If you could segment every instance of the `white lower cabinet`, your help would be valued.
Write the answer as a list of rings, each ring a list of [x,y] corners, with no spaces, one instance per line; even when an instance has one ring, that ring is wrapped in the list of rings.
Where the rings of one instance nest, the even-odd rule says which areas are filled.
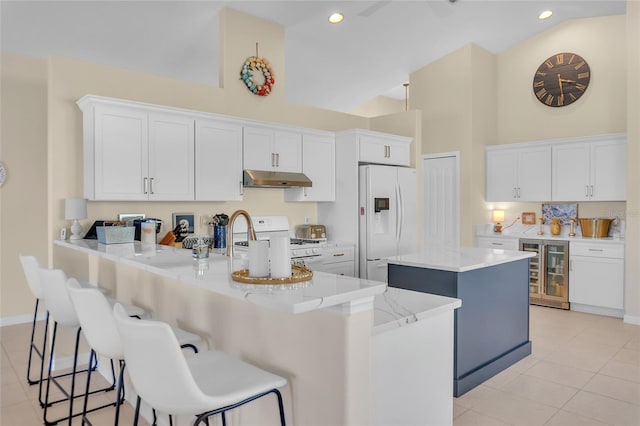
[[[330,248],[323,250],[323,260],[322,265],[316,268],[316,270],[332,273],[339,275],[351,276],[351,277],[355,276],[355,264],[354,245],[349,245],[347,246],[341,246]]]
[[[570,242],[569,299],[572,310],[587,312],[619,317],[623,317],[624,303],[624,244],[606,244],[595,242]]]
[[[196,156],[195,175],[195,200],[200,201],[217,201],[242,200],[243,190],[242,186],[243,136],[243,130],[242,125],[218,120],[197,119],[196,123],[195,136],[195,152]]]
[[[519,238],[502,237],[476,236],[476,246],[480,248],[505,249],[503,250],[519,250]]]

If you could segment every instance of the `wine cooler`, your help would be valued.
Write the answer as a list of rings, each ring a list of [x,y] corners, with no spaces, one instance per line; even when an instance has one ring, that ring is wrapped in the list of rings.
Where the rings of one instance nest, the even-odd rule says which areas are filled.
[[[569,243],[565,241],[539,240],[520,239],[520,251],[527,251],[536,253],[535,257],[530,258],[529,277],[530,303],[537,305],[547,306],[565,309],[569,309],[568,290]]]

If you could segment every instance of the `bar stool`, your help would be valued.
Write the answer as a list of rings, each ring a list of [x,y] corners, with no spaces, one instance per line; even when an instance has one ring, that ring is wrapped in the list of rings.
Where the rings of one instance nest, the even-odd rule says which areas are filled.
[[[73,413],[74,399],[83,395],[75,395],[75,382],[77,374],[95,369],[96,365],[90,363],[86,370],[78,370],[78,354],[81,329],[77,314],[71,300],[66,286],[67,282],[66,274],[62,270],[41,268],[39,272],[40,281],[42,285],[42,293],[43,299],[54,322],[51,339],[47,377],[41,376],[41,380],[46,380],[46,386],[43,417],[45,425],[51,425],[67,419],[70,425],[72,418],[82,413]],[[72,371],[66,374],[58,375],[52,375],[58,324],[75,332],[75,345]],[[47,418],[48,410],[51,405],[66,401],[69,405],[69,412],[67,416],[52,421]],[[143,317],[147,314],[143,309],[132,305],[123,305],[127,316]],[[114,365],[111,361],[112,384],[104,388],[90,392],[91,394],[99,392],[114,390],[116,381]],[[52,381],[65,397],[54,401],[50,400]],[[68,390],[57,380],[65,376],[71,376],[71,384]]]
[[[40,278],[39,271],[41,267],[36,257],[24,255],[19,256],[27,283],[35,299],[35,303],[32,326],[27,368],[27,381],[29,385],[39,384],[39,400],[41,407],[45,407],[42,398],[42,384],[45,354],[49,320],[49,310],[45,311],[45,320],[42,345],[39,348],[34,340],[35,336],[39,303],[43,296],[42,284]],[[32,379],[30,372],[34,353],[40,361],[39,375],[37,379]],[[90,286],[104,293],[108,292],[104,289]],[[88,283],[80,283],[84,287],[88,287]],[[69,374],[62,374],[61,377]]]
[[[209,416],[221,413],[223,425],[226,425],[225,412],[257,399],[270,393],[275,393],[278,403],[281,425],[286,426],[282,398],[278,389],[288,384],[286,379],[263,370],[219,351],[206,351],[186,357],[180,350],[179,345],[168,324],[158,321],[136,321],[129,318],[121,305],[117,304],[113,308],[116,323],[123,345],[124,355],[131,381],[138,396],[134,424],[137,425],[141,400],[142,398],[154,409],[173,415],[196,415],[194,425],[207,421]]]
[[[123,375],[125,367],[123,349],[120,336],[117,330],[113,314],[113,307],[104,295],[95,289],[81,287],[77,280],[70,277],[67,282],[67,288],[84,335],[91,348],[90,364],[97,359],[98,355],[108,358],[119,363],[120,370],[117,382],[116,401],[106,406],[116,406],[114,424],[118,426],[120,406],[124,399],[124,392]],[[196,353],[198,352],[197,345],[202,343],[202,339],[197,335],[175,327],[172,329],[182,347],[191,349]],[[91,376],[91,370],[88,371],[83,413],[83,423],[92,424],[86,417]]]

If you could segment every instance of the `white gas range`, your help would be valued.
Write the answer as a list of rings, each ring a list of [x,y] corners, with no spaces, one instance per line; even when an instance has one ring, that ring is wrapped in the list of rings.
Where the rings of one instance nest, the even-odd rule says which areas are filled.
[[[273,237],[290,237],[291,258],[293,263],[306,267],[312,270],[318,270],[323,263],[324,259],[324,252],[327,246],[327,239],[308,239],[292,238],[289,226],[288,218],[285,216],[254,216],[252,220],[257,239],[262,240],[268,240]],[[234,251],[239,253],[248,252],[247,224],[242,216],[237,218],[232,231],[234,247]]]

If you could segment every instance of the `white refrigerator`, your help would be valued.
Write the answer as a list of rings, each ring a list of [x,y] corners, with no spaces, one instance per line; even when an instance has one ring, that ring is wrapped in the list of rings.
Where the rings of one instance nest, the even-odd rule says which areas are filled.
[[[361,165],[359,169],[359,249],[360,277],[372,280],[387,282],[387,257],[415,253],[418,248],[417,223],[417,178],[415,169],[403,167],[376,165]]]

